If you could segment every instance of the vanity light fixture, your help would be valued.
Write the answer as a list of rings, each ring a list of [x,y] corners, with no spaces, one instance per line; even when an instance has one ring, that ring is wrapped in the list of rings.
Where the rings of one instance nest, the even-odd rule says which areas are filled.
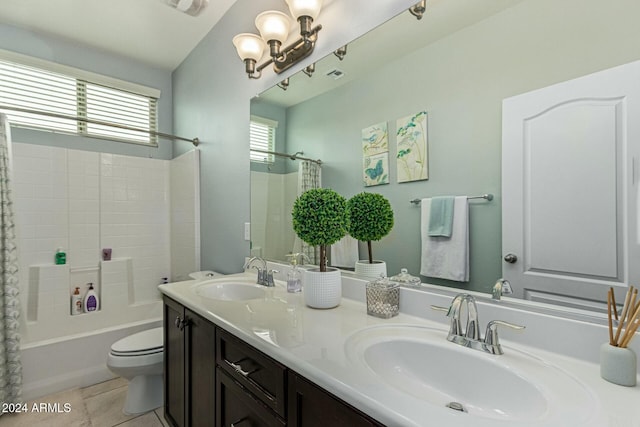
[[[278,87],[285,91],[286,91],[289,85],[289,78],[285,78],[285,79],[281,81],[281,82],[277,84]]]
[[[309,77],[313,77],[312,76],[315,71],[315,63],[312,64],[306,67],[302,70],[304,74],[305,74]]]
[[[322,5],[322,0],[285,0],[289,7],[291,15],[299,24],[299,38],[288,46],[281,47],[288,37],[291,26],[291,17],[279,11],[268,11],[260,13],[256,18],[255,23],[262,37],[249,33],[237,34],[233,39],[233,43],[241,59],[245,64],[245,70],[249,78],[256,79],[261,77],[261,71],[270,64],[273,64],[273,68],[276,73],[281,73],[312,53],[314,49],[318,33],[323,28],[320,24],[312,28],[312,23],[316,20]],[[256,66],[261,57],[266,46],[269,46],[269,54],[270,58],[261,64]]]
[[[333,52],[336,57],[341,61],[343,60],[347,53],[347,45],[343,45],[345,46],[339,48]]]
[[[422,0],[411,7],[409,8],[409,12],[413,15],[419,20],[422,19],[423,15],[426,10],[426,0]]]

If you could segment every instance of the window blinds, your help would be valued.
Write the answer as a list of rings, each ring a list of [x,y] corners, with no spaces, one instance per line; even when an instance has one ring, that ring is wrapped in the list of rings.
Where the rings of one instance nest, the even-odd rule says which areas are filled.
[[[157,131],[157,98],[99,84],[72,76],[10,61],[0,59],[0,106],[19,108],[106,122],[124,126]],[[88,123],[81,120],[52,117],[27,112],[0,110],[8,115],[11,124],[34,129],[79,134],[89,136],[153,145],[157,145],[157,136],[151,135],[143,131],[135,131],[99,124]]]
[[[278,122],[255,116],[251,116],[250,127],[250,160],[255,162],[270,163],[274,163],[274,155],[253,150],[274,151],[275,147],[275,133]]]

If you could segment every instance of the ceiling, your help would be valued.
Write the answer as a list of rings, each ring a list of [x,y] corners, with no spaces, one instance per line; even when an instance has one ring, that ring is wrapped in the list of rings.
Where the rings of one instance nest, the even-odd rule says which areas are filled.
[[[195,17],[183,13],[168,5],[168,0],[2,0],[0,10],[0,24],[7,24],[47,35],[55,36],[105,51],[134,59],[158,68],[173,70],[177,67],[221,18],[236,0],[210,0],[209,4],[199,16]]]

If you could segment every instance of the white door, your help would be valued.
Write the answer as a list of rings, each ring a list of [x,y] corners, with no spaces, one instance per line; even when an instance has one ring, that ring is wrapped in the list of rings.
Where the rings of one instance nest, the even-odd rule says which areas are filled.
[[[622,301],[628,285],[640,285],[640,255],[638,217],[638,166],[640,139],[640,61],[639,61],[503,100],[502,181],[503,209],[503,275],[511,282],[515,295],[531,300],[552,302],[579,307],[600,307],[610,286],[615,287],[617,300]]]

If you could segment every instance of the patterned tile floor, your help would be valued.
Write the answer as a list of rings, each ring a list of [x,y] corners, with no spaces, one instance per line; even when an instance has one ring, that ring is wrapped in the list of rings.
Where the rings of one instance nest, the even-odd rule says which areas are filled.
[[[126,394],[126,380],[119,378],[87,387],[69,390],[42,397],[26,403],[29,412],[16,414],[5,414],[0,417],[0,426],[5,427],[150,427],[169,427],[163,416],[163,409],[159,408],[153,411],[137,416],[125,415],[122,411]],[[43,407],[43,412],[34,411],[34,405]]]

